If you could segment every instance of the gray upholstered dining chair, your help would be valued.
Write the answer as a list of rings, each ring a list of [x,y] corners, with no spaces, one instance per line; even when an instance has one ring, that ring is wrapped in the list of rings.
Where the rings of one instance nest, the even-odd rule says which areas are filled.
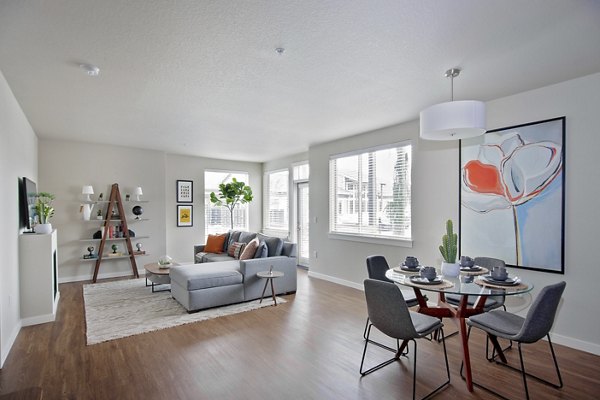
[[[529,309],[525,318],[519,316],[515,314],[500,310],[496,310],[470,317],[467,323],[469,327],[469,334],[472,327],[476,327],[486,332],[498,354],[493,359],[499,364],[521,372],[526,398],[529,399],[529,393],[527,383],[527,376],[556,388],[562,388],[563,384],[555,353],[550,338],[549,332],[554,321],[558,306],[566,285],[564,281],[543,288]],[[559,382],[558,385],[525,372],[521,343],[534,343],[547,336],[547,338]],[[510,366],[507,362],[502,350],[499,350],[498,338],[502,338],[517,342],[521,369]],[[482,385],[472,382],[476,385],[501,397],[498,393]],[[496,357],[500,357],[500,362],[497,361]]]
[[[389,270],[389,266],[385,257],[381,255],[371,255],[366,258],[366,262],[369,279],[373,279],[393,283],[384,274]],[[402,290],[403,297],[408,307],[412,307],[418,305],[418,301],[413,290]],[[367,318],[362,338],[367,339],[367,330],[370,324],[369,319],[367,316]],[[398,349],[393,349],[378,342],[372,341],[372,343],[394,352]]]
[[[366,301],[371,325],[369,325],[360,367],[360,372],[362,376],[369,374],[400,359],[401,352],[412,341],[414,345],[413,358],[413,377],[412,398],[415,399],[416,392],[417,360],[417,343],[415,339],[423,338],[437,330],[441,331],[446,369],[447,379],[444,383],[426,395],[423,399],[430,398],[450,383],[450,375],[442,322],[437,318],[417,313],[409,310],[401,291],[395,284],[367,278],[364,283]],[[372,326],[374,326],[384,334],[403,342],[394,357],[363,372],[363,368]]]

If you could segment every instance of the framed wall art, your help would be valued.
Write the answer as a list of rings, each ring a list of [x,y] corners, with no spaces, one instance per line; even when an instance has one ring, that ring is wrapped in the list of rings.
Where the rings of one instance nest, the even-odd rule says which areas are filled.
[[[193,203],[193,181],[189,180],[176,180],[177,192],[177,203]]]
[[[460,240],[459,249],[461,255],[492,257],[502,259],[510,266],[547,272],[564,273],[565,178],[565,117],[552,119],[488,131],[484,136],[462,140],[460,144]]]
[[[189,227],[193,226],[193,205],[177,205],[177,227]]]

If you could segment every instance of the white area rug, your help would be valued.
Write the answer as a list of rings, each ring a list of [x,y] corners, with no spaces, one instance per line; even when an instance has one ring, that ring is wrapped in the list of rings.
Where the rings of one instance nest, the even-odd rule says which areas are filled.
[[[85,308],[87,344],[89,345],[143,333],[234,314],[274,305],[271,297],[265,298],[261,305],[258,300],[205,310],[190,314],[172,297],[169,291],[151,293],[151,287],[145,287],[145,278],[83,285],[83,293]],[[278,297],[277,304],[287,302]]]

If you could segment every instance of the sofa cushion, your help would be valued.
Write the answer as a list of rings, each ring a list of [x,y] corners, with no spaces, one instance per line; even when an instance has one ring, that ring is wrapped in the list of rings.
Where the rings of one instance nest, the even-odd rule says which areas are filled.
[[[288,242],[284,241],[281,255],[287,256],[290,257],[296,257],[297,247],[296,243]]]
[[[245,246],[243,251],[239,258],[241,260],[251,259],[254,258],[257,249],[259,245],[259,240],[256,238],[254,238]]]
[[[204,252],[209,253],[222,253],[225,240],[227,239],[227,234],[215,235],[209,234],[204,248]]]
[[[281,238],[268,236],[259,233],[257,236],[260,240],[265,242],[268,248],[268,257],[280,256],[282,251],[283,245],[283,241]]]
[[[176,283],[182,287],[189,291],[208,288],[240,284],[243,282],[243,277],[239,270],[239,262],[235,261],[221,262],[217,264],[196,264],[171,267],[170,273],[171,281]]]
[[[263,239],[263,241],[260,241],[254,256],[255,259],[268,257],[268,248],[266,244]]]
[[[203,253],[202,257],[200,258],[200,262],[213,262],[226,261],[230,261],[234,260],[234,258],[227,255],[227,254],[223,253],[219,254],[211,253]]]
[[[241,233],[241,231],[229,231],[228,242],[226,252],[230,251],[229,250],[229,246],[235,242],[239,242],[239,237]]]
[[[228,255],[237,259],[238,259],[246,244],[241,242],[235,242],[231,244],[230,245],[228,249]]]
[[[242,242],[247,244],[255,238],[257,234],[252,232],[241,232],[239,238],[238,237],[238,242]]]

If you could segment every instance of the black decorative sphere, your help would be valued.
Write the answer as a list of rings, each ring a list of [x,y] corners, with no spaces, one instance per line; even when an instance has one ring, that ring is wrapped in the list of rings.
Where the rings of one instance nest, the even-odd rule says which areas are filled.
[[[139,216],[143,214],[143,208],[141,206],[137,205],[134,207],[133,207],[132,211],[134,215]]]

